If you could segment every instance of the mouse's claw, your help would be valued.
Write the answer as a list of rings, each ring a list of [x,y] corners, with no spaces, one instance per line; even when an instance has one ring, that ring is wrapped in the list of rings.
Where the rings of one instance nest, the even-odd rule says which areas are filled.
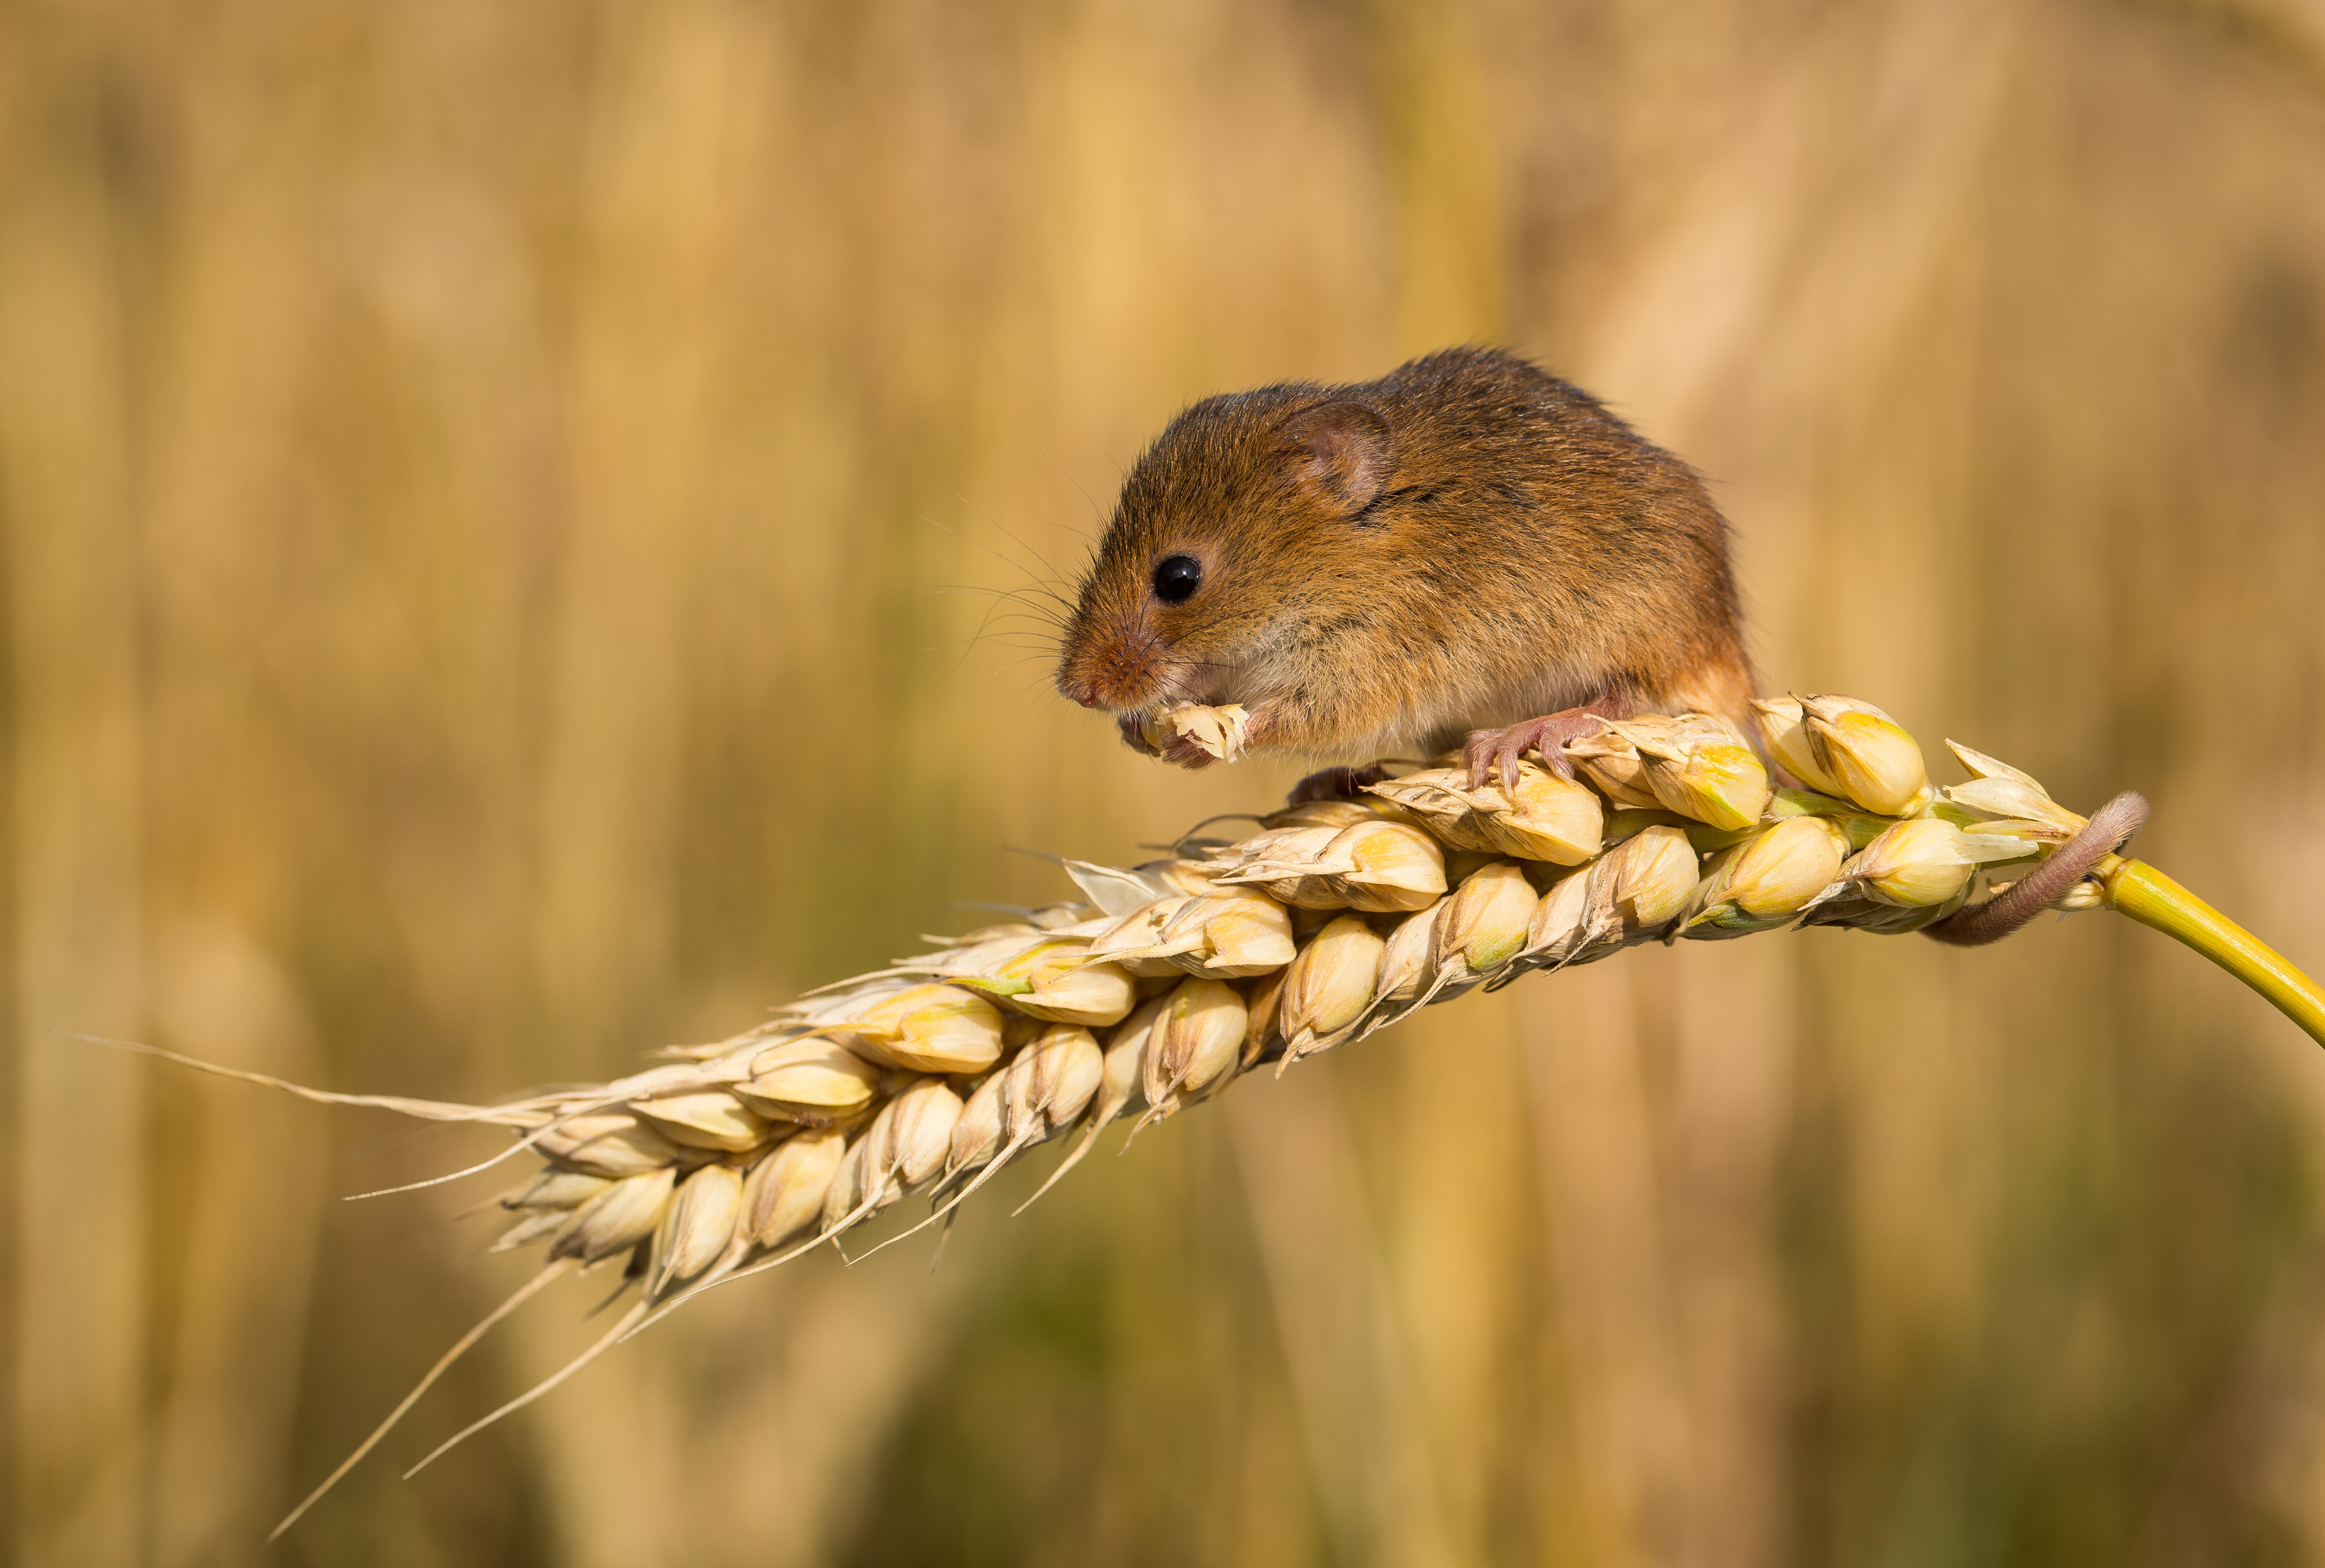
[[[1515,789],[1520,755],[1530,749],[1539,753],[1543,767],[1562,780],[1573,778],[1573,765],[1562,750],[1569,741],[1598,733],[1605,723],[1601,716],[1583,707],[1522,721],[1498,729],[1482,729],[1470,733],[1463,752],[1472,788],[1483,786],[1489,774],[1496,774],[1505,789]]]

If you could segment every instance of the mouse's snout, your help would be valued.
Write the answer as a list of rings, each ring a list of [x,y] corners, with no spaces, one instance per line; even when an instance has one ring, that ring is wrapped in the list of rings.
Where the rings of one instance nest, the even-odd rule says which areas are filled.
[[[1151,707],[1160,700],[1168,682],[1168,658],[1159,639],[1146,627],[1125,633],[1116,629],[1113,635],[1070,639],[1057,670],[1056,687],[1062,695],[1086,708],[1120,711]]]

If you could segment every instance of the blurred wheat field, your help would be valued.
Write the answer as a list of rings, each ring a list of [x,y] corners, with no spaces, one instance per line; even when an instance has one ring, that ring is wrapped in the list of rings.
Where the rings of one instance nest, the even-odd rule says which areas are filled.
[[[1735,522],[1767,683],[1851,692],[2031,768],[2070,804],[2137,786],[2156,803],[2142,850],[2316,970],[2325,958],[2325,17],[2304,0],[1448,5],[65,5],[0,6],[0,574],[5,589],[6,1149],[0,1535],[26,1564],[236,1563],[453,1337],[527,1271],[448,1220],[489,1185],[334,1202],[465,1163],[492,1146],[189,1078],[61,1038],[91,1030],[340,1088],[464,1099],[616,1072],[646,1047],[730,1033],[798,990],[976,919],[963,902],[1051,897],[1055,873],[1008,846],[1116,859],[1205,815],[1277,799],[1286,769],[1167,773],[1048,692],[1041,593],[1070,578],[1136,450],[1187,399],[1281,377],[1358,378],[1448,342],[1508,342],[1600,393],[1711,476]],[[275,1551],[310,1563],[2189,1564],[2325,1559],[2325,1061],[2265,1007],[2154,935],[2092,915],[1978,953],[1829,932],[1648,952],[1458,1005],[1151,1132],[1007,1221],[1042,1170],[1014,1172],[931,1271],[913,1246],[847,1269],[823,1256],[705,1302],[409,1485],[400,1469],[584,1343],[586,1290],[514,1322]]]

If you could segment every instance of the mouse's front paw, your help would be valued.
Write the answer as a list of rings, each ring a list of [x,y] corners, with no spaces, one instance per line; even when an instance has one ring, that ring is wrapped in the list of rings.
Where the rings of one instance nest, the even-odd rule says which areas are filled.
[[[1164,742],[1158,755],[1166,763],[1191,770],[1198,770],[1210,765],[1218,759],[1187,737],[1176,735]]]
[[[1122,721],[1127,738],[1131,726],[1135,726],[1135,747],[1179,765],[1193,768],[1208,765],[1210,761],[1236,762],[1245,750],[1250,717],[1246,709],[1237,704],[1209,705],[1181,701],[1155,712],[1125,716]]]
[[[1135,751],[1184,768],[1200,769],[1219,759],[1201,744],[1197,737],[1180,731],[1149,713],[1130,712],[1116,716],[1117,728],[1125,744]]]

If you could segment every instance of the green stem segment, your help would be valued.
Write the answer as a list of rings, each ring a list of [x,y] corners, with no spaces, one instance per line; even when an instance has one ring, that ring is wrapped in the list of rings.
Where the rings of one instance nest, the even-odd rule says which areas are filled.
[[[2107,905],[2180,941],[2230,972],[2271,1002],[2320,1044],[2325,1046],[2325,989],[2279,954],[2172,879],[2144,862],[2110,856],[2095,867]]]

